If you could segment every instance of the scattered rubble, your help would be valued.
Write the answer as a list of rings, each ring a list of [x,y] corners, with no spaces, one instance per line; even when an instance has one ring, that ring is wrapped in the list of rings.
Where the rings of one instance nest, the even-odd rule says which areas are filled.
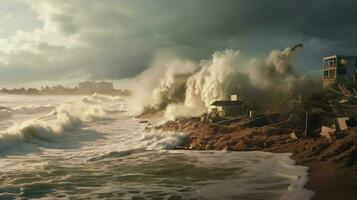
[[[357,113],[356,94],[345,87],[341,86],[340,87],[313,94],[307,97],[299,97],[298,100],[292,98],[274,106],[264,111],[256,112],[253,118],[247,115],[242,115],[228,118],[220,116],[217,110],[213,109],[211,113],[205,114],[198,118],[190,119],[179,119],[175,121],[171,121],[153,128],[171,131],[181,131],[189,133],[187,143],[179,148],[194,150],[224,150],[247,151],[256,150],[274,152],[292,152],[298,163],[306,163],[311,162],[316,159],[324,161],[336,162],[342,166],[350,166],[356,164],[357,144]]]
[[[319,134],[323,137],[327,138],[328,140],[332,140],[332,136],[336,131],[336,129],[324,126],[322,126],[321,129],[321,133]]]
[[[290,133],[290,135],[291,139],[295,140],[299,139],[298,138],[295,133],[296,132],[294,132]]]
[[[339,117],[335,119],[336,121],[336,126],[337,130],[342,131],[348,129],[346,122],[349,118],[345,117]]]

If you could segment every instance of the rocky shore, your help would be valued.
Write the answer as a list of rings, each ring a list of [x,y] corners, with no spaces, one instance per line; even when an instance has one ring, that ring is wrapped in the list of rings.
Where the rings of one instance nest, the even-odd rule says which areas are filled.
[[[184,132],[188,134],[186,143],[177,148],[189,150],[220,150],[245,151],[264,151],[280,153],[284,153],[288,152],[293,153],[293,157],[299,164],[310,163],[316,160],[330,162],[341,167],[354,167],[357,163],[356,157],[357,155],[357,126],[344,131],[340,132],[338,137],[330,139],[320,137],[316,138],[309,137],[293,138],[289,133],[285,133],[280,130],[273,127],[246,128],[236,124],[231,124],[227,126],[223,126],[187,119],[171,121],[154,128],[166,131]]]
[[[242,116],[227,120],[213,121],[197,117],[179,118],[173,121],[168,121],[160,125],[148,124],[147,130],[157,129],[158,130],[187,133],[186,141],[175,148],[187,150],[218,150],[241,151],[262,151],[278,153],[292,153],[292,158],[300,165],[304,165],[309,167],[310,180],[305,187],[316,192],[314,200],[356,199],[357,193],[357,128],[356,124],[357,118],[357,97],[349,94],[342,95],[342,91],[329,91],[315,94],[302,101],[291,100],[283,102],[263,111],[253,118]],[[163,111],[140,116],[151,121],[158,121],[158,115],[162,115]]]
[[[220,150],[243,151],[262,151],[280,153],[292,153],[292,158],[300,165],[308,166],[310,170],[310,179],[306,187],[316,192],[316,194],[313,199],[354,199],[357,194],[357,129],[356,127],[340,132],[338,136],[330,139],[319,137],[309,137],[293,138],[290,133],[279,127],[281,124],[271,126],[255,127],[251,128],[242,126],[240,123],[234,123],[227,125],[220,125],[204,122],[194,119],[186,119],[170,121],[162,125],[156,126],[151,128],[167,131],[184,132],[188,134],[187,139],[178,149],[193,150]]]

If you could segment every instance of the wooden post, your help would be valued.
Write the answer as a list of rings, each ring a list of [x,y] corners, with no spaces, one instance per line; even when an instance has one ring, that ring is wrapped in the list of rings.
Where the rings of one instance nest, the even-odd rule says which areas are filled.
[[[305,125],[305,129],[304,136],[307,137],[308,127],[308,116],[309,112],[307,110],[306,112],[306,116]]]

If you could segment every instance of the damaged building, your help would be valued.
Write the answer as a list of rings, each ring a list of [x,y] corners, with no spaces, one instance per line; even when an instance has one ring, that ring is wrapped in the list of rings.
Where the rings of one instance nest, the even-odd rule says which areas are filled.
[[[227,118],[234,117],[247,114],[249,110],[249,106],[242,100],[239,97],[238,99],[238,95],[231,95],[229,100],[213,101],[215,102],[211,103],[210,110],[211,113],[215,113],[216,112],[219,116],[223,118]]]
[[[330,87],[337,84],[345,84],[345,83],[356,79],[357,73],[356,71],[357,67],[357,57],[355,56],[354,56],[332,55],[334,56],[330,56],[323,58],[323,87],[326,88]]]

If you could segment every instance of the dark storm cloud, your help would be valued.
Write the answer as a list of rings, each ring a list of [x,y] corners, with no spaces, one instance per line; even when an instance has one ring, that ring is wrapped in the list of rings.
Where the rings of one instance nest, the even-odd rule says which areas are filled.
[[[118,79],[135,76],[149,66],[152,58],[158,52],[173,52],[186,57],[197,60],[209,57],[214,51],[229,48],[241,49],[245,53],[251,55],[260,55],[265,54],[272,49],[280,49],[295,43],[304,43],[305,47],[298,60],[299,67],[304,71],[319,69],[322,56],[335,53],[342,54],[357,54],[355,44],[357,40],[355,36],[357,32],[357,2],[353,0],[336,1],[332,0],[301,0],[297,1],[277,0],[226,0],[222,1],[212,0],[148,0],[144,1],[134,0],[127,1],[115,0],[99,1],[89,0],[67,1],[60,2],[50,1],[36,1],[32,4],[46,4],[40,9],[43,19],[58,25],[64,37],[76,37],[80,46],[61,48],[53,44],[53,49],[58,52],[57,57],[63,57],[60,64],[44,58],[42,62],[25,57],[27,62],[23,62],[21,66],[14,66],[14,68],[23,68],[41,66],[35,70],[37,79],[53,79],[50,72],[59,71],[56,77],[70,75],[72,70],[80,74],[86,74],[93,78],[108,79]],[[40,56],[49,56],[48,52],[41,51]],[[9,66],[15,65],[10,61]],[[2,72],[0,77],[4,76]]]

